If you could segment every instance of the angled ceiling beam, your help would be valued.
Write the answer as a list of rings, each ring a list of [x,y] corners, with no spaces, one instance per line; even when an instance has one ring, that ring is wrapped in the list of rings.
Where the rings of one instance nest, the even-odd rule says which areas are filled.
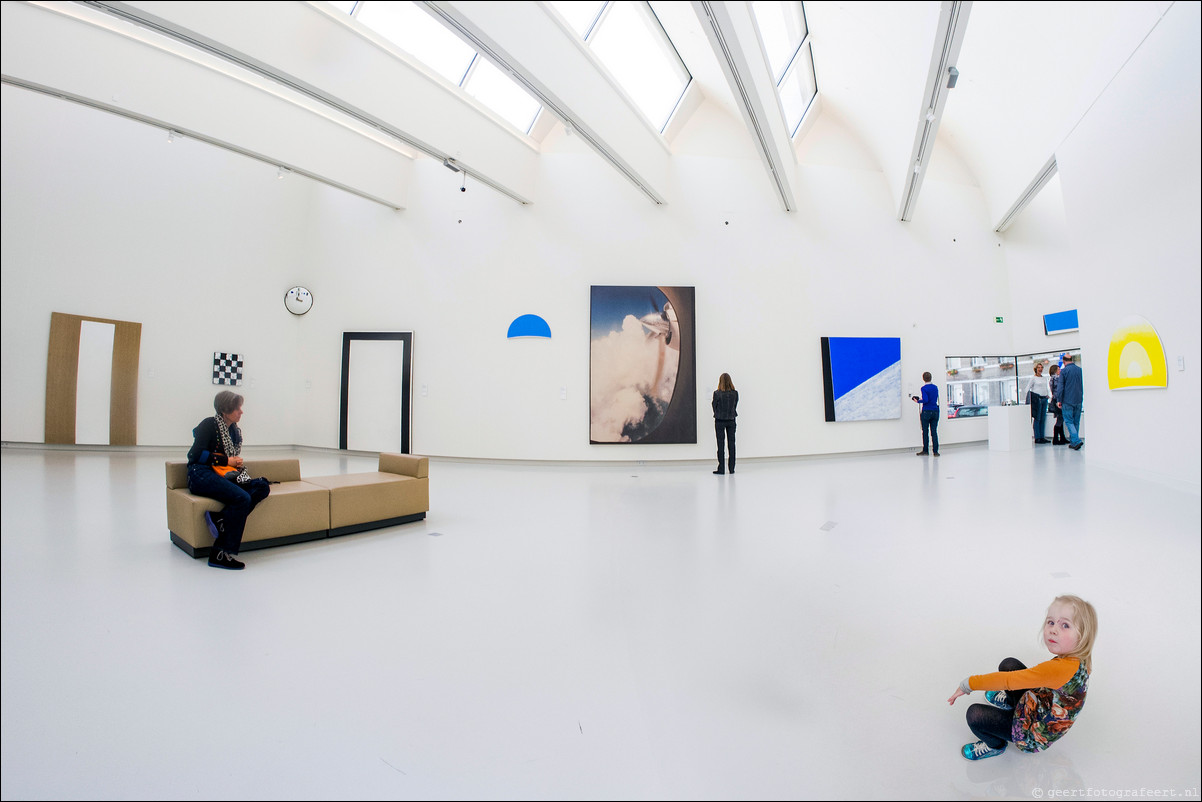
[[[474,179],[524,204],[532,202],[537,152],[524,138],[460,97],[457,88],[430,78],[426,73],[410,64],[402,53],[357,22],[322,3],[288,2],[193,3],[193,2],[92,2],[85,3],[227,60],[364,123],[437,160],[452,159]]]
[[[412,157],[377,130],[333,114],[321,105],[285,91],[267,79],[231,70],[224,62],[128,22],[77,3],[3,3],[2,82],[164,129],[164,139],[182,136],[246,156],[397,209],[405,208],[413,170]]]
[[[424,2],[426,8],[537,99],[547,111],[566,125],[635,187],[656,204],[665,204],[670,153],[664,141],[596,63],[580,37],[566,28],[539,3],[465,2]]]
[[[784,210],[793,212],[798,206],[796,196],[797,178],[796,159],[776,90],[775,81],[766,63],[749,3],[727,2],[695,2],[693,5],[725,76]]]
[[[1058,171],[1057,159],[1053,155],[1003,216],[993,230],[997,233],[1003,233],[1031,202]]]
[[[966,30],[972,3],[954,0],[942,3],[937,31],[921,109],[899,209],[899,220],[905,222],[911,220],[934,146],[937,132],[950,89],[954,88],[959,73],[955,67]]]

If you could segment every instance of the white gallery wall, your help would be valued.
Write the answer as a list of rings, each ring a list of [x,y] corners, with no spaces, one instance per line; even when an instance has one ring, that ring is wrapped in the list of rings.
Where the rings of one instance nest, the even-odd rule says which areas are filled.
[[[341,345],[344,331],[414,331],[412,451],[436,456],[571,461],[709,459],[714,452],[708,400],[720,372],[731,372],[741,393],[739,451],[745,459],[911,447],[919,441],[917,410],[906,402],[901,420],[835,424],[823,421],[820,336],[901,336],[904,392],[917,392],[924,369],[941,376],[946,354],[1002,354],[1081,345],[1087,352],[1087,457],[1199,487],[1197,456],[1120,431],[1147,408],[1187,423],[1187,442],[1198,443],[1198,147],[1196,6],[1177,4],[1065,143],[1059,179],[1005,235],[995,235],[979,188],[948,147],[938,148],[912,222],[900,224],[887,179],[835,110],[825,110],[805,140],[799,167],[799,209],[781,211],[741,122],[706,102],[674,142],[669,203],[655,207],[572,136],[555,134],[540,154],[535,203],[525,206],[455,175],[430,159],[415,162],[408,209],[399,212],[295,175],[277,180],[275,167],[187,139],[168,144],[164,130],[14,87],[3,86],[3,441],[42,442],[49,313],[56,311],[143,323],[137,437],[142,445],[184,445],[197,421],[210,412],[212,352],[233,351],[246,355],[246,433],[249,443],[337,447]],[[595,284],[693,285],[697,304],[698,443],[678,446],[588,445],[589,287]],[[1104,388],[1104,353],[1116,315],[1142,313],[1157,327],[1171,355],[1184,354],[1187,371],[1172,374],[1168,391],[1112,393]],[[1076,307],[1082,311],[1079,341],[1043,336],[1041,314]],[[1129,112],[1158,63],[1167,98],[1151,121]],[[552,340],[505,340],[508,322],[526,312],[543,316],[552,328]],[[940,439],[952,443],[985,439],[986,420],[943,421]],[[314,310],[299,319],[285,311],[282,295],[296,283],[314,291]],[[1058,293],[1042,275],[1058,268],[1069,285]],[[1113,169],[1119,156],[1147,161],[1147,169]],[[1155,255],[1156,265],[1129,263],[1141,255]]]
[[[1067,285],[1079,300],[1082,346],[1098,368],[1085,374],[1085,408],[1096,435],[1088,440],[1091,460],[1198,490],[1199,482],[1200,327],[1199,322],[1202,200],[1202,123],[1200,83],[1202,4],[1176,2],[1159,25],[1155,27],[1057,152],[1075,271]],[[1168,389],[1108,391],[1102,362],[1116,327],[1129,315],[1141,315],[1156,328],[1168,359]]]
[[[779,210],[738,124],[705,107],[678,141],[677,197],[661,208],[651,204],[570,137],[562,137],[543,158],[541,202],[524,207],[479,185],[460,193],[460,178],[433,162],[417,162],[419,202],[401,213],[293,175],[282,180],[266,165],[187,139],[169,144],[161,130],[26,91],[4,87],[4,355],[6,375],[44,376],[49,312],[62,311],[143,322],[138,442],[156,445],[183,443],[209,404],[212,351],[246,354],[247,436],[254,442],[337,446],[342,331],[414,331],[414,450],[427,454],[508,459],[609,460],[706,458],[712,451],[708,399],[720,372],[731,372],[742,392],[740,450],[745,457],[896,448],[913,444],[918,426],[914,409],[898,421],[835,425],[823,421],[820,336],[901,336],[907,390],[918,390],[922,370],[940,371],[945,351],[1004,353],[1010,332],[992,321],[1008,304],[1002,255],[973,186],[929,180],[918,222],[898,224],[882,173],[824,165],[803,168],[806,201],[795,214]],[[588,442],[589,287],[593,284],[660,284],[696,286],[699,432],[697,446],[590,446]],[[4,440],[42,440],[43,379],[4,394]],[[505,339],[508,322],[524,312],[542,315],[553,329],[551,341]],[[316,304],[303,319],[287,313],[281,298],[294,283],[311,288]],[[947,423],[946,440],[983,439],[982,421]]]

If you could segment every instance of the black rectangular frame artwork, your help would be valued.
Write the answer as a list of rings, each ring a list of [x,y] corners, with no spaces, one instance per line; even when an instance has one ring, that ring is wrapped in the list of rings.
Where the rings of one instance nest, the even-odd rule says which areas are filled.
[[[371,341],[402,341],[404,345],[402,365],[401,412],[401,453],[410,453],[412,361],[413,332],[344,332],[342,350],[339,437],[339,448],[346,451],[348,440],[349,381],[351,343],[356,340]]]
[[[836,422],[835,402],[834,397],[829,337],[821,337],[822,366],[824,382],[824,400],[825,422]]]

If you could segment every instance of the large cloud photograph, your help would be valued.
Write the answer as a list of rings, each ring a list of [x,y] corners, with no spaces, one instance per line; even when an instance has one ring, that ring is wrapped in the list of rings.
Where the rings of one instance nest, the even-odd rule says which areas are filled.
[[[696,443],[696,383],[695,376],[694,287],[617,286],[593,286],[591,290],[590,377],[590,443]]]

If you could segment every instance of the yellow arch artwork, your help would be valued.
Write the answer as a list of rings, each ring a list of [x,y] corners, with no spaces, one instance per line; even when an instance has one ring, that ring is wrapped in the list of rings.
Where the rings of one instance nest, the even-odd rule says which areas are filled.
[[[1131,316],[1121,321],[1111,339],[1108,355],[1108,380],[1110,389],[1153,388],[1167,388],[1167,365],[1163,347],[1156,331],[1148,321],[1138,316]]]

